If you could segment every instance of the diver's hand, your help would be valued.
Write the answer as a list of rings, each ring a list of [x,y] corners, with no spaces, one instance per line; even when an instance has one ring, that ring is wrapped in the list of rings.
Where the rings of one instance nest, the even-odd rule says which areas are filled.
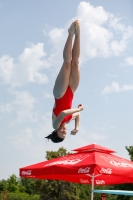
[[[84,108],[82,104],[81,104],[79,104],[78,107],[80,110],[81,112]]]
[[[79,131],[75,129],[74,129],[71,131],[71,135],[77,135],[75,134]]]

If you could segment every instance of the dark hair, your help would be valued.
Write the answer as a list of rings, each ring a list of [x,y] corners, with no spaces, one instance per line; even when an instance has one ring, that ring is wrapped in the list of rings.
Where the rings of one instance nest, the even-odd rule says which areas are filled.
[[[103,193],[101,194],[101,198],[104,197],[106,197],[106,195],[107,194]]]
[[[44,138],[51,139],[52,142],[57,143],[61,142],[65,139],[60,138],[57,133],[58,132],[54,130],[51,134]]]

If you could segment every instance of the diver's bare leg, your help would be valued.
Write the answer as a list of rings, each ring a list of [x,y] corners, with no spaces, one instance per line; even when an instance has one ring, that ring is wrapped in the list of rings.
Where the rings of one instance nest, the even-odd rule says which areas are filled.
[[[53,93],[56,99],[57,98],[61,98],[64,94],[69,84],[70,75],[71,71],[71,67],[72,53],[72,42],[73,36],[75,32],[75,22],[73,22],[68,31],[69,33],[64,49],[63,53],[63,57],[64,61],[61,69],[59,73],[55,82],[54,89],[53,88]]]
[[[79,84],[80,78],[79,62],[80,50],[80,25],[78,21],[76,23],[76,32],[75,39],[72,51],[72,63],[71,61],[72,68],[71,66],[70,80],[69,84],[73,92],[73,94],[76,90]]]

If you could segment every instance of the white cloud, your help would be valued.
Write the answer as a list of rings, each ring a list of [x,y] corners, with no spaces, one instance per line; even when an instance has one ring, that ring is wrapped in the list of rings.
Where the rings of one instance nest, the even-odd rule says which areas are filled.
[[[133,57],[127,57],[125,60],[125,64],[131,66],[133,66]]]
[[[16,64],[13,59],[8,55],[4,55],[4,56],[0,58],[0,82],[6,84],[10,84],[13,86],[25,84],[29,82],[32,82],[41,84],[46,83],[48,82],[48,78],[46,74],[43,73],[39,70],[43,70],[46,68],[50,67],[50,65],[45,57],[46,57],[46,54],[43,49],[44,47],[43,43],[42,43],[35,44],[30,44],[28,48],[25,48],[23,53],[19,56],[18,61]]]
[[[91,58],[97,57],[101,57],[118,56],[126,49],[129,39],[133,36],[133,27],[124,25],[121,19],[111,13],[107,12],[102,6],[93,7],[89,2],[84,1],[79,3],[76,15],[65,24],[64,27],[56,28],[58,27],[52,28],[47,25],[45,30],[42,30],[46,38],[47,36],[51,44],[51,51],[47,56],[44,50],[44,43],[33,44],[29,44],[29,47],[25,48],[22,54],[18,58],[18,62],[15,62],[13,58],[8,55],[5,55],[0,58],[0,84],[9,84],[13,86],[20,86],[27,83],[31,82],[33,83],[44,84],[48,82],[48,77],[43,70],[52,66],[51,72],[58,71],[62,64],[63,60],[63,50],[64,46],[67,36],[67,30],[72,22],[76,19],[80,20],[81,28],[81,62],[84,62]],[[132,65],[132,59],[127,59],[128,64]]]
[[[118,77],[114,74],[108,74],[107,72],[106,76],[115,78]]]
[[[133,27],[129,26],[125,27],[124,24],[121,23],[121,19],[116,17],[111,13],[105,11],[102,6],[95,7],[86,2],[81,2],[78,7],[77,14],[77,18],[80,20],[81,24],[82,33],[80,33],[84,36],[80,39],[82,39],[84,43],[83,48],[83,50],[85,46],[85,49],[86,57],[95,57],[99,56],[102,57],[106,57],[114,55],[118,55],[125,50],[126,46],[127,46],[127,42],[130,37],[133,37]]]
[[[13,66],[14,68],[13,64],[14,60],[13,62],[13,58],[12,58],[8,55],[4,55],[4,56],[0,58],[0,81],[1,83],[5,83],[5,84],[10,82],[12,76]]]
[[[8,103],[6,104],[1,104],[0,107],[0,112],[4,113],[6,113],[4,112],[9,113],[13,111],[13,108],[12,104]]]
[[[16,125],[17,122],[28,122],[26,121],[33,122],[37,122],[40,114],[36,111],[34,106],[36,102],[37,101],[35,97],[31,95],[28,91],[15,91],[11,89],[10,91],[9,89],[10,94],[14,96],[14,100],[13,100],[9,103],[4,104],[0,104],[0,112],[3,113],[8,113],[13,112],[13,114],[17,116],[16,117],[14,116],[14,120],[11,119],[11,120],[9,124],[12,126]]]
[[[110,128],[112,129],[116,129],[116,126],[111,125]]]
[[[25,128],[25,129],[21,131],[22,132],[16,135],[8,136],[7,139],[11,140],[12,144],[14,145],[19,149],[24,150],[22,149],[27,149],[30,145],[31,140],[32,142],[33,137],[32,130],[29,128]]]
[[[23,53],[20,55],[19,60],[21,64],[21,66],[25,66],[27,72],[28,78],[29,81],[32,82],[42,83],[46,83],[48,78],[47,79],[46,75],[39,72],[37,72],[41,69],[49,67],[49,65],[47,61],[43,58],[47,55],[46,54],[43,50],[43,43],[38,43],[37,45],[31,44],[31,47],[29,48],[25,48]]]
[[[31,121],[36,121],[37,119],[37,118],[36,114],[32,111],[34,106],[35,100],[35,98],[31,96],[28,92],[24,91],[22,92],[17,92],[16,95],[16,100],[14,102],[15,106],[18,108],[16,112],[17,112],[19,122],[20,121],[26,121],[28,119]]]
[[[39,138],[43,138],[50,134],[53,130],[52,123],[52,114],[48,112],[49,113],[46,113],[43,117],[42,115],[41,119],[43,122],[44,123],[40,123],[39,128],[37,130],[37,134]]]
[[[80,21],[81,27],[81,62],[83,62],[91,58],[96,57],[102,57],[117,56],[121,54],[126,49],[128,42],[131,37],[133,37],[133,27],[129,26],[125,26],[122,22],[122,20],[111,13],[107,12],[102,6],[95,7],[93,6],[88,2],[80,2],[79,7],[78,5],[76,16],[72,19],[62,28],[54,28],[50,31],[48,29],[43,31],[46,35],[46,31],[49,31],[47,34],[53,46],[53,50],[50,57],[50,63],[54,64],[54,60],[57,65],[60,61],[61,63],[61,58],[63,47],[64,46],[67,34],[67,30],[70,26],[71,22],[77,19]]]
[[[51,53],[48,59],[48,62],[51,64],[55,71],[58,71],[62,64],[63,60],[63,50],[66,38],[67,38],[67,30],[66,32],[65,28],[52,28],[54,29],[50,30],[49,31],[47,34],[50,40],[52,46],[51,51]]]
[[[133,90],[133,85],[126,85],[120,86],[119,83],[115,82],[111,82],[113,83],[110,85],[105,86],[105,87],[102,91],[102,95],[109,94],[107,93],[119,92],[124,91]]]
[[[43,93],[43,98],[45,99],[54,98],[52,97],[54,96],[49,93],[45,91]]]
[[[26,120],[33,122],[37,121],[38,120],[38,116],[37,113],[34,112],[34,105],[36,101],[35,97],[31,96],[29,92],[27,91],[11,91],[12,94],[15,95],[15,99],[12,103],[12,104],[14,107],[15,111],[17,115],[17,121],[21,122],[28,121]]]

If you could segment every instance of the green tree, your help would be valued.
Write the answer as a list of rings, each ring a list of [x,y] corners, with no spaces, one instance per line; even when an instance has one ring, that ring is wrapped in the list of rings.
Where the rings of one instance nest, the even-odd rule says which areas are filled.
[[[1,180],[0,183],[0,192],[5,191],[6,191],[8,186],[7,185],[7,181],[5,180]]]
[[[79,200],[86,200],[91,199],[91,186],[89,185],[81,184],[77,184],[77,186],[79,190]]]
[[[63,181],[45,180],[41,180],[24,178],[17,178],[13,173],[13,175],[9,177],[9,179],[0,181],[0,200],[87,200],[91,198],[91,185],[79,184],[72,183]],[[125,184],[106,186],[95,186],[95,189],[105,189],[126,190],[133,191],[133,184]],[[70,154],[65,148],[61,147],[58,151],[48,151],[46,152],[46,156],[47,160],[62,156],[64,156],[68,154]],[[133,197],[120,195],[107,195],[107,200],[133,200]],[[126,148],[130,156],[131,160],[133,160],[133,146],[126,147]],[[95,200],[99,200],[100,198],[100,194],[94,194],[94,198]]]
[[[132,146],[127,147],[126,145],[126,150],[128,151],[131,161],[133,161],[133,146]]]
[[[40,196],[36,191],[36,182],[39,180],[25,179],[17,178],[14,174],[11,176],[6,180],[4,180],[0,181],[0,200],[40,200]],[[28,184],[23,184],[24,181],[24,183],[26,182]]]
[[[39,195],[30,195],[26,193],[15,193],[4,192],[0,193],[0,200],[41,200]]]
[[[125,184],[119,184],[114,186],[114,189],[118,190],[122,190],[133,191],[133,184],[127,183]],[[116,199],[117,200],[129,200],[133,199],[133,197],[130,196],[118,195]],[[127,146],[125,147],[129,154],[131,160],[133,161],[133,146],[129,146],[128,148]]]
[[[67,150],[63,147],[61,147],[61,149],[60,147],[58,151],[46,151],[46,159],[48,160],[62,156],[64,156],[69,154],[71,153],[67,152]]]
[[[10,192],[18,192],[19,190],[19,179],[15,176],[17,175],[12,174],[14,175],[10,176],[10,177],[7,181],[7,190]]]
[[[49,198],[53,200],[79,200],[79,191],[75,184],[73,183],[62,181],[56,181],[48,180],[44,185],[44,191],[41,196],[43,200],[44,196],[45,198]],[[64,147],[60,147],[58,151],[46,151],[46,159],[48,160],[62,156],[64,156],[70,154]]]
[[[53,181],[49,180],[51,181],[47,181],[44,187],[44,188],[43,192],[44,191],[41,195],[41,199],[46,199],[46,198],[50,200],[50,199],[53,200],[79,200],[79,191],[77,187],[76,188],[76,184],[68,182],[62,181]]]
[[[22,178],[21,180],[21,184],[24,188],[24,191],[29,194],[35,194],[35,180],[34,179]]]

